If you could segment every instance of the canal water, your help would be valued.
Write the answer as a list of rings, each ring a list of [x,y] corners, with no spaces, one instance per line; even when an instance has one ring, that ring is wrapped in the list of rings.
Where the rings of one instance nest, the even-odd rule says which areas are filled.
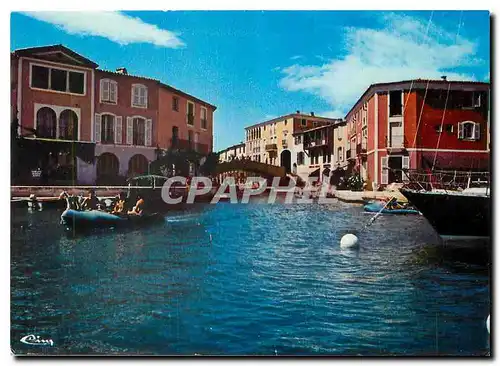
[[[246,355],[484,355],[489,353],[489,336],[484,323],[490,310],[490,257],[484,250],[455,248],[439,245],[438,237],[422,216],[380,216],[368,230],[357,231],[372,216],[364,213],[361,206],[339,203],[325,205],[239,204],[196,205],[166,214],[164,222],[141,230],[118,231],[106,230],[74,236],[59,225],[59,211],[51,210],[31,213],[21,207],[12,211],[11,272],[11,348],[15,354]],[[356,231],[362,246],[358,251],[341,250],[338,243],[343,234]],[[52,346],[30,346],[19,341],[30,334],[54,341]]]

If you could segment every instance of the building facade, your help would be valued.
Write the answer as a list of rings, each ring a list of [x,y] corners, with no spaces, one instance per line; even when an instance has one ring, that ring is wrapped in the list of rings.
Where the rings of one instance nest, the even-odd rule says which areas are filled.
[[[374,84],[369,87],[349,112],[346,117],[349,146],[345,156],[365,178],[373,182],[374,187],[408,180],[402,169],[479,170],[488,170],[490,153],[488,144],[489,94],[490,87],[489,83],[418,79],[392,83]]]
[[[244,128],[246,132],[246,155],[253,160],[273,165],[286,167],[287,172],[292,172],[293,166],[297,164],[297,152],[293,152],[295,144],[294,133],[313,128],[334,123],[339,120],[317,116],[312,113],[309,115],[300,113],[298,110],[296,113],[279,117]]]
[[[42,170],[42,176],[51,177],[42,182],[82,184],[104,184],[123,183],[126,178],[148,172],[149,164],[157,158],[158,151],[175,148],[194,150],[204,155],[212,151],[214,106],[157,80],[140,76],[129,75],[125,68],[118,69],[114,72],[97,69],[98,64],[61,45],[55,45],[18,50],[11,53],[11,115],[13,120],[17,119],[19,133],[35,144],[34,148],[42,150],[40,155],[30,160],[28,170]]]
[[[223,163],[224,162],[228,162],[233,160],[234,159],[242,159],[246,157],[245,150],[246,145],[243,143],[239,143],[241,144],[234,145],[227,148],[219,152],[219,162]]]

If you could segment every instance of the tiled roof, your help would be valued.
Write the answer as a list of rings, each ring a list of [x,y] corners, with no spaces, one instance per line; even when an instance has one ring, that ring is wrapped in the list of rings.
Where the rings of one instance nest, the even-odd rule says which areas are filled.
[[[15,54],[21,56],[36,56],[40,53],[51,52],[55,52],[59,51],[66,54],[82,63],[90,66],[94,68],[98,68],[98,64],[83,56],[77,53],[61,44],[55,44],[57,45],[52,45],[35,47],[31,47],[22,49],[18,49],[14,51]]]
[[[262,122],[246,127],[244,128],[247,129],[254,128],[276,122],[286,119],[291,118],[299,118],[312,119],[316,119],[321,121],[334,123],[339,121],[343,119],[341,118],[329,118],[315,115],[313,116],[309,114],[296,113],[292,113],[290,114],[274,118],[270,120]]]
[[[354,104],[345,117],[346,119],[353,110],[365,99],[372,95],[377,89],[390,87],[395,88],[402,87],[406,85],[411,88],[416,89],[426,88],[428,84],[432,86],[437,86],[441,87],[450,85],[456,85],[458,86],[463,85],[476,86],[483,87],[490,86],[490,83],[485,82],[469,81],[457,81],[438,79],[423,79],[420,78],[416,79],[412,79],[394,82],[378,83],[371,84]]]

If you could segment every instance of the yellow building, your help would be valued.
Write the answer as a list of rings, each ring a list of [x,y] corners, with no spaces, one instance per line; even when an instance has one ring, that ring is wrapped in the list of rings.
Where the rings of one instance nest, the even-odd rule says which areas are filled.
[[[304,114],[298,112],[282,116],[246,127],[246,156],[256,161],[278,166],[284,166],[288,172],[291,172],[293,164],[297,162],[297,154],[294,150],[294,140],[293,133],[327,124],[338,122],[338,119],[315,116],[313,112],[310,114]]]

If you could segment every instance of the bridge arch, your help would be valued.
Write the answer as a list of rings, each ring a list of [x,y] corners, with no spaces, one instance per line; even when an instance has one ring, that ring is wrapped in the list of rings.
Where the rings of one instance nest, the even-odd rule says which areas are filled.
[[[271,165],[255,161],[249,160],[233,160],[233,161],[221,163],[217,164],[215,171],[216,174],[220,174],[228,172],[239,171],[254,173],[258,173],[267,176],[271,176],[286,177],[286,171],[285,167]]]

